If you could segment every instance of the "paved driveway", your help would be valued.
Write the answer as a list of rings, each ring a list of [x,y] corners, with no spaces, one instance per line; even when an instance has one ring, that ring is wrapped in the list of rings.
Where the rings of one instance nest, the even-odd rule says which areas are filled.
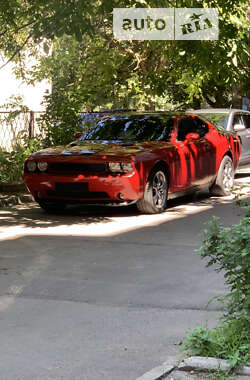
[[[161,215],[144,216],[138,213],[135,208],[114,209],[73,207],[61,215],[47,215],[33,203],[0,211],[0,329],[1,333],[0,356],[0,380],[102,380],[133,380],[171,356],[177,355],[182,338],[188,330],[200,324],[214,326],[221,312],[218,304],[212,303],[205,309],[207,302],[214,296],[220,295],[225,291],[222,275],[215,273],[212,268],[205,268],[205,262],[193,253],[202,241],[200,233],[213,214],[220,216],[227,225],[239,221],[240,212],[231,198],[208,198],[201,195],[195,200],[191,198],[171,202],[168,211]],[[239,181],[250,182],[250,177],[243,176]]]

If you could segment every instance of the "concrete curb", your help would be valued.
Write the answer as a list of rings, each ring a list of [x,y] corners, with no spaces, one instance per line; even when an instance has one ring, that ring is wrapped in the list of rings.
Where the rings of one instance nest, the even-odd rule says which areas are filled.
[[[177,366],[176,365],[172,365],[166,362],[161,365],[157,367],[146,373],[140,377],[135,380],[158,380],[162,379],[162,377],[167,375],[171,373],[173,370],[177,368]]]
[[[33,197],[28,193],[24,183],[18,183],[14,184],[0,184],[0,208],[13,206],[15,205],[27,203],[34,201]]]
[[[181,371],[185,371],[189,373],[190,371],[199,370],[215,371],[219,369],[224,372],[231,369],[232,367],[226,360],[213,358],[209,357],[191,357],[180,362],[173,363],[165,362],[161,365],[155,368],[135,380],[159,380],[176,370]],[[250,377],[250,367],[244,366],[239,368],[236,372],[237,375]],[[190,379],[189,374],[187,374],[185,379]]]
[[[0,184],[0,192],[7,193],[25,193],[23,192],[27,191],[25,186],[24,183],[18,183],[16,184]]]
[[[0,208],[5,207],[9,207],[15,205],[27,203],[35,201],[34,200],[31,194],[26,193],[22,193],[20,194],[16,194],[12,195],[8,194],[1,194],[0,197]]]
[[[218,369],[225,371],[229,370],[233,367],[232,366],[227,360],[219,359],[208,357],[190,357],[190,358],[183,360],[178,367],[178,369],[184,371],[188,371],[196,369],[201,369],[215,371]],[[239,375],[248,376],[250,376],[250,367],[246,366],[244,366],[240,368],[235,372]]]

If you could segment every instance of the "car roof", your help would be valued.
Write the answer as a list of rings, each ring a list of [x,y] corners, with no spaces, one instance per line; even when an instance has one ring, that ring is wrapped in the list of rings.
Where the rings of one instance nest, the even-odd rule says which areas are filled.
[[[142,115],[149,116],[162,116],[166,115],[167,116],[185,116],[188,114],[184,111],[134,111],[130,112],[126,112],[112,113],[109,115],[107,115],[107,118],[115,116],[119,117],[130,116],[144,116]],[[191,115],[194,112],[190,112]]]
[[[197,114],[210,113],[230,113],[241,113],[250,114],[250,112],[246,110],[233,108],[207,108],[207,109],[189,110],[186,112],[191,113]]]

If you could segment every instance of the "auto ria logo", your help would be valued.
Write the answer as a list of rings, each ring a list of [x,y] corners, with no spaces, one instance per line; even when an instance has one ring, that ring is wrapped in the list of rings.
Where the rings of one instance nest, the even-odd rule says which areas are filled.
[[[120,40],[218,40],[219,36],[218,13],[218,8],[114,8],[113,13],[113,28],[114,36]]]
[[[213,28],[213,25],[208,17],[202,21],[201,16],[202,18],[203,14],[196,14],[194,12],[192,16],[190,16],[190,21],[192,22],[185,24],[181,25],[183,35],[191,33],[197,32],[203,29],[204,30],[209,28]]]

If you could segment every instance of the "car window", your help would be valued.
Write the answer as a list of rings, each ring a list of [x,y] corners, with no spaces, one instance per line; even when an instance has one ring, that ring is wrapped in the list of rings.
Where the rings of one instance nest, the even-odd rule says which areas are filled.
[[[204,137],[208,131],[209,130],[207,125],[205,122],[198,118],[194,118],[188,117],[189,118],[182,119],[179,121],[177,139],[180,141],[184,141],[186,137],[187,134],[192,133],[197,133],[201,136],[199,137]]]
[[[250,115],[244,114],[242,115],[244,116],[242,116],[244,124],[246,128],[250,129]]]
[[[229,118],[229,114],[225,113],[203,113],[199,115],[203,117],[206,119],[211,122],[214,126],[219,127],[223,127],[221,128],[227,129],[228,120]]]
[[[148,141],[169,141],[173,127],[173,120],[171,115],[164,116],[138,115],[114,115],[100,121],[82,135],[81,140],[113,141],[133,141],[137,142]]]
[[[244,126],[243,119],[241,114],[235,114],[233,118],[233,124],[232,122],[233,129],[235,125],[239,124]]]

